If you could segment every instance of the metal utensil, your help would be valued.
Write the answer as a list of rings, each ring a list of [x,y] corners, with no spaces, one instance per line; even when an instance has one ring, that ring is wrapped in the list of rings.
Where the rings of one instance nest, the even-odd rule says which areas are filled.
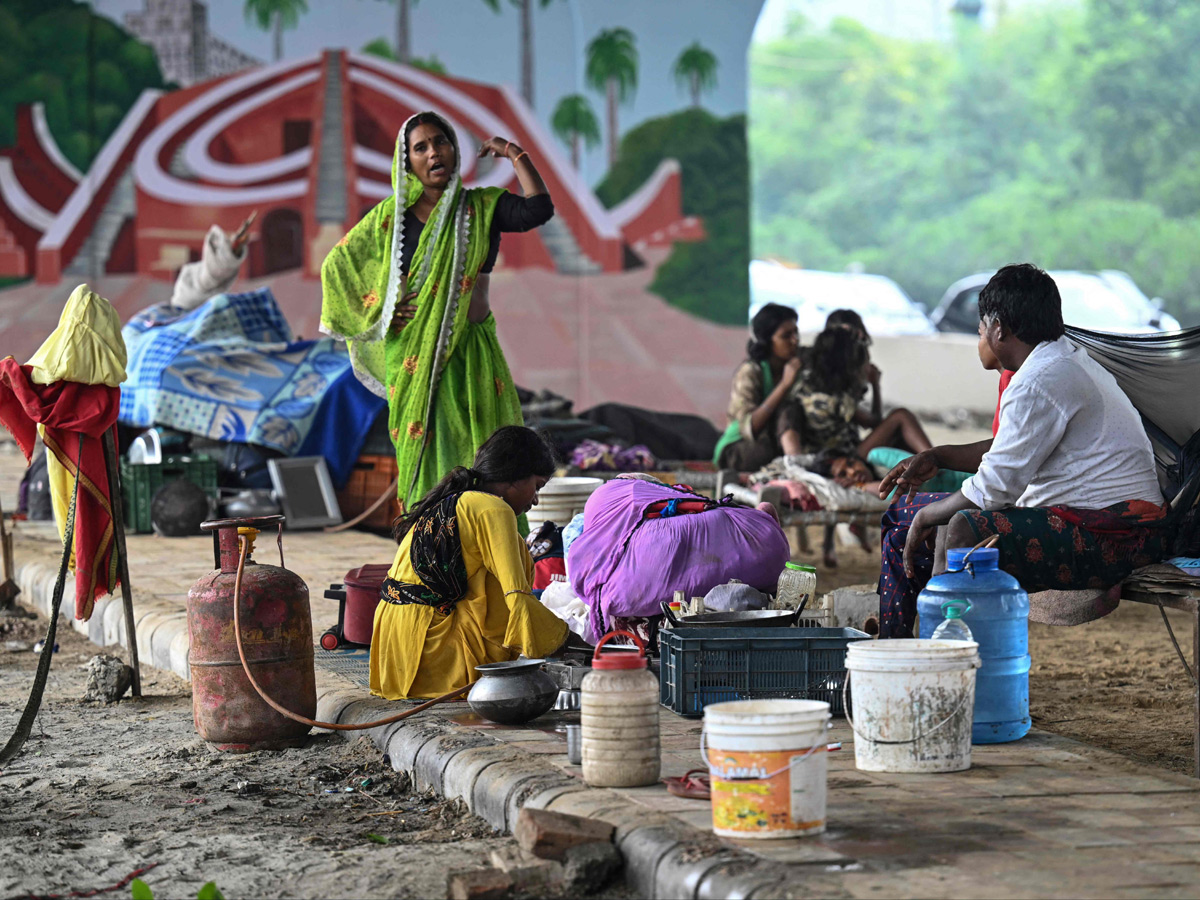
[[[553,707],[559,695],[559,685],[542,669],[545,659],[524,659],[480,665],[474,668],[481,676],[466,698],[472,710],[484,718],[497,723],[510,725],[521,724],[542,715]]]
[[[725,627],[789,627],[794,625],[798,619],[802,606],[794,610],[755,610],[706,613],[697,615],[671,616],[672,627],[720,626]]]

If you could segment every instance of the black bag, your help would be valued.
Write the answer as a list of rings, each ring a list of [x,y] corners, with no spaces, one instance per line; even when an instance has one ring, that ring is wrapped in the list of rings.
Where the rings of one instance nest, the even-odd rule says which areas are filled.
[[[26,515],[29,520],[46,521],[53,519],[53,514],[45,450],[39,444],[31,462],[21,481],[19,492],[18,512]]]

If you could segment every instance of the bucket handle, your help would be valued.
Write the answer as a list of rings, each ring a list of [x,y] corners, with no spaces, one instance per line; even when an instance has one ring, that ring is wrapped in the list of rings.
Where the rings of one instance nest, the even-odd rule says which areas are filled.
[[[973,698],[973,692],[963,691],[963,698],[955,709],[945,718],[932,728],[908,740],[884,740],[869,737],[859,732],[852,719],[847,701],[847,693],[851,677],[851,670],[847,669],[842,691],[843,707],[844,714],[856,737],[864,740],[883,745],[904,745],[917,743],[935,733],[958,715],[966,706],[968,698]]]
[[[758,778],[720,778],[723,782],[769,780],[790,769],[792,765],[806,760],[820,749],[828,750],[830,745],[825,741],[819,740],[801,756],[790,758],[785,766]],[[708,757],[706,742],[706,727],[702,724],[700,747],[701,756],[711,776],[718,775]],[[824,730],[829,731],[832,726],[827,720],[824,724]]]

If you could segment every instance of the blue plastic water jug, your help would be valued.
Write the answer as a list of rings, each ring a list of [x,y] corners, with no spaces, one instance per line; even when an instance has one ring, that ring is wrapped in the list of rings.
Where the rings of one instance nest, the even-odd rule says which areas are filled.
[[[932,578],[917,599],[920,638],[930,638],[934,630],[943,620],[942,604],[951,600],[968,600],[971,609],[962,617],[978,644],[982,665],[977,674],[972,740],[976,744],[1008,742],[1022,738],[1030,729],[1029,702],[1029,674],[1031,659],[1028,653],[1028,597],[1015,578],[998,568],[999,552],[994,548],[961,548],[947,550],[947,572]]]

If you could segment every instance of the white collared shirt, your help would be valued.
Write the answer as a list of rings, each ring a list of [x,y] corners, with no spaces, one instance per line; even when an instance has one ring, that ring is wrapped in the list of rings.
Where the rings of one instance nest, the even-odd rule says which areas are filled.
[[[1158,504],[1164,503],[1156,474],[1152,448],[1138,413],[1110,373],[1062,336],[1055,341],[1039,343],[1013,377],[1001,398],[999,430],[977,473],[966,480],[961,490],[967,499],[982,509],[992,510],[1010,507],[1044,507],[1060,505],[1099,510],[1123,501],[1143,500]]]

